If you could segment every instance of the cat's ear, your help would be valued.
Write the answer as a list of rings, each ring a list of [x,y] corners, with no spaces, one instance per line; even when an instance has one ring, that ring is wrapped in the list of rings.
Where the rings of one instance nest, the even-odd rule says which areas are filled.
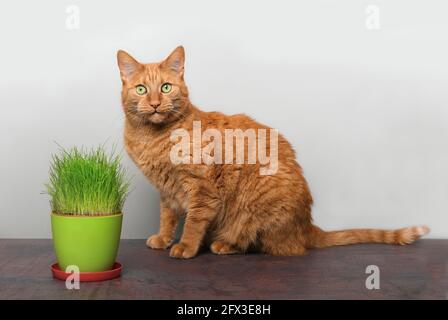
[[[137,72],[141,69],[142,65],[136,60],[126,52],[120,49],[117,53],[117,59],[121,77],[122,81],[124,82],[128,80]]]
[[[183,76],[184,72],[185,53],[184,50],[183,46],[178,46],[161,64],[163,68],[166,68],[174,71],[180,75],[181,76]]]

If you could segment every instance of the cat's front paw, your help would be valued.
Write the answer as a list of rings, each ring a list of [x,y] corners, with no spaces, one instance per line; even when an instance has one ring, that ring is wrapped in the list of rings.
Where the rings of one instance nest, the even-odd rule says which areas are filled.
[[[165,239],[161,236],[157,234],[151,236],[147,239],[146,244],[147,246],[153,249],[167,249],[171,243],[172,242],[168,239]]]
[[[187,259],[192,258],[196,255],[197,251],[193,248],[183,243],[177,243],[171,248],[170,255],[172,258]]]

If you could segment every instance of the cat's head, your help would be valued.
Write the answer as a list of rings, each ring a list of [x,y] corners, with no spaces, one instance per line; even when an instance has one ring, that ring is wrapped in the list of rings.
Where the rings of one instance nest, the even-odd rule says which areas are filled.
[[[122,102],[125,113],[129,120],[139,125],[149,124],[162,125],[176,120],[182,117],[186,114],[189,103],[188,96],[188,90],[183,79],[185,56],[183,46],[178,46],[163,62],[144,64],[140,63],[124,51],[118,50],[117,57],[122,83]]]

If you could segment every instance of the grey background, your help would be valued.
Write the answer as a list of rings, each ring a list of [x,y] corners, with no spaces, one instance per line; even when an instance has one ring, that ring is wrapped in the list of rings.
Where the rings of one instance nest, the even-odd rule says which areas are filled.
[[[448,78],[447,1],[372,0],[322,1],[120,1],[29,1],[2,2],[0,13],[0,101],[2,112],[0,119],[1,169],[0,238],[49,238],[50,232],[48,196],[40,194],[47,178],[50,155],[57,150],[54,140],[66,147],[77,145],[93,146],[106,141],[122,146],[123,116],[120,105],[120,83],[115,51],[122,48],[144,62],[161,60],[178,44],[184,45],[187,57],[186,76],[193,103],[208,111],[219,110],[230,114],[243,112],[281,131],[294,145],[315,198],[314,217],[317,224],[326,229],[361,227],[394,228],[417,224],[427,224],[433,229],[429,237],[448,238],[448,133],[447,82]],[[126,204],[123,238],[144,238],[158,229],[158,195],[125,154],[124,163],[135,177],[132,191]],[[66,29],[66,7],[74,4],[80,8],[80,29]],[[380,10],[380,30],[366,29],[367,5],[376,5]]]

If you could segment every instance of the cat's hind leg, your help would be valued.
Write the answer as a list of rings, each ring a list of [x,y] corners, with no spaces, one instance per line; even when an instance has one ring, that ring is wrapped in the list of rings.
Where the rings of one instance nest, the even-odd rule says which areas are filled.
[[[230,254],[235,254],[240,253],[240,250],[238,249],[234,246],[224,241],[218,240],[216,241],[214,241],[210,246],[210,250],[215,254],[221,255]]]
[[[262,252],[273,255],[283,256],[287,256],[302,255],[306,254],[306,248],[304,244],[304,240],[301,235],[303,232],[302,230],[293,224],[291,225],[285,225],[281,227],[277,228],[270,229],[263,232],[260,236],[260,248]]]
[[[261,251],[268,254],[273,255],[282,256],[286,256],[305,255],[307,251],[306,250],[306,249],[303,245],[295,243],[296,244],[288,244],[269,241],[270,242],[265,242],[262,244]]]

